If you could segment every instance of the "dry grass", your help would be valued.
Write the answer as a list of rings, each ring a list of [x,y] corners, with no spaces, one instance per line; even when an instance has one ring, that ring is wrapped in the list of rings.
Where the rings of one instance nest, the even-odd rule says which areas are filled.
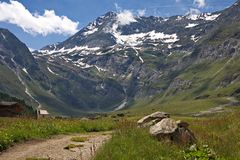
[[[83,142],[88,141],[88,138],[86,137],[73,137],[72,136],[71,141],[76,142]]]

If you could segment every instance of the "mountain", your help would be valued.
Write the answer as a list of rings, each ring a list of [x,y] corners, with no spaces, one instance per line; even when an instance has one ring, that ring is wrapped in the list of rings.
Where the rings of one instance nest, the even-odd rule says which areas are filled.
[[[187,102],[196,104],[204,101],[207,108],[226,102],[225,98],[233,96],[237,98],[240,93],[238,88],[240,73],[238,69],[239,37],[240,1],[237,1],[234,5],[222,11],[211,13],[204,13],[200,14],[193,11],[186,15],[166,18],[156,17],[133,17],[123,18],[123,13],[109,12],[97,19],[63,42],[43,47],[41,50],[35,51],[31,54],[26,47],[10,33],[5,30],[1,30],[0,42],[2,67],[16,79],[22,88],[15,90],[16,83],[8,84],[5,80],[4,86],[0,86],[6,92],[21,97],[23,93],[31,101],[55,113],[70,115],[78,115],[90,112],[101,112],[117,110],[127,107],[137,108],[144,105],[155,107],[160,105],[165,106],[169,102],[180,104]],[[173,104],[169,109],[175,108]]]
[[[0,29],[0,51],[1,55],[0,64],[1,83],[0,87],[2,92],[21,99],[25,99],[31,106],[47,108],[51,113],[60,113],[66,115],[80,115],[84,112],[94,111],[100,111],[103,105],[105,110],[111,110],[117,100],[118,102],[124,99],[124,92],[120,86],[120,85],[108,78],[100,78],[96,75],[91,75],[85,71],[81,71],[70,68],[64,68],[62,67],[58,68],[62,74],[55,74],[50,68],[49,64],[42,63],[33,57],[32,54],[24,44],[6,29]],[[79,109],[73,108],[77,106],[82,106]]]
[[[25,86],[22,75],[29,72],[34,73],[34,69],[38,69],[38,65],[31,53],[29,51],[25,44],[24,44],[20,41],[11,33],[8,30],[4,29],[0,29],[0,56],[1,78],[1,82],[0,87],[1,85],[1,91],[7,93],[26,99],[30,99],[27,92],[27,88]]]

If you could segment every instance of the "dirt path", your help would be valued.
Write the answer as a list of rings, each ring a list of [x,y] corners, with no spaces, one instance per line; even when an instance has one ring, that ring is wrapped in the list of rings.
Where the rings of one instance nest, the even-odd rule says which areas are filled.
[[[93,133],[91,134],[79,134],[62,136],[58,136],[48,140],[40,141],[31,141],[21,144],[19,144],[0,154],[0,160],[26,160],[26,158],[45,158],[51,160],[88,160],[94,157],[95,154],[97,149],[104,143],[111,138],[111,134],[109,133]],[[88,140],[84,142],[75,142],[71,141],[71,137],[87,137]],[[81,146],[67,150],[69,149],[63,149],[70,144],[81,145]]]

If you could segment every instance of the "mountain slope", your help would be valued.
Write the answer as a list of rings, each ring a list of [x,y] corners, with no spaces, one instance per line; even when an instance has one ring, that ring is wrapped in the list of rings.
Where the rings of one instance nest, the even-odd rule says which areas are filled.
[[[221,14],[214,25],[213,29],[198,42],[191,55],[183,60],[182,63],[191,63],[178,72],[164,93],[155,96],[153,100],[144,102],[140,101],[135,104],[135,111],[139,110],[139,107],[144,106],[149,106],[147,110],[152,109],[160,108],[163,110],[176,113],[189,114],[201,111],[208,110],[208,108],[220,106],[224,104],[239,105],[234,103],[229,100],[233,97],[239,98],[239,65],[240,55],[239,57],[240,49],[240,38],[239,36],[240,26],[239,22],[235,20],[240,18],[239,10],[240,4],[240,0],[231,7],[221,12]],[[164,82],[160,82],[158,85],[162,86]]]
[[[119,104],[125,98],[124,93],[120,85],[108,78],[100,78],[96,75],[91,76],[86,72],[84,72],[70,68],[64,68],[60,67],[58,74],[54,73],[53,68],[51,69],[50,65],[43,63],[39,60],[37,62],[28,49],[25,44],[21,42],[11,33],[7,30],[1,28],[0,33],[1,37],[0,41],[1,61],[0,67],[1,81],[0,87],[2,92],[15,96],[21,99],[25,99],[31,106],[47,108],[51,113],[59,113],[67,115],[78,115],[84,112],[107,110],[113,110],[113,107]],[[106,108],[100,108],[104,106]]]
[[[98,18],[74,35],[63,42],[45,47],[31,54],[25,45],[13,38],[16,41],[6,41],[6,37],[15,37],[5,33],[5,30],[1,30],[1,55],[2,71],[13,74],[9,81],[16,79],[17,83],[7,84],[5,80],[1,88],[7,93],[30,99],[37,106],[48,108],[52,112],[69,115],[77,115],[89,112],[98,112],[118,110],[131,105],[137,106],[148,105],[155,108],[161,105],[170,110],[174,108],[180,112],[191,112],[227,103],[226,98],[232,96],[238,97],[239,73],[238,69],[239,49],[239,7],[240,1],[237,1],[234,5],[222,11],[213,13],[191,14],[183,16],[175,16],[164,19],[160,17],[134,17],[128,22],[121,20],[122,13],[110,12]],[[179,108],[175,105],[169,107],[168,101],[181,105],[190,105],[187,110]],[[193,104],[202,104],[206,107],[196,109]],[[14,86],[21,86],[17,90]]]

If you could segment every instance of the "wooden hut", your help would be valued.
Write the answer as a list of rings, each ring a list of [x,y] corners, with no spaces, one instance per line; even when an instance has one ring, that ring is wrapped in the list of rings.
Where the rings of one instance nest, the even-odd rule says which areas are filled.
[[[23,109],[21,105],[19,103],[15,102],[6,102],[2,101],[4,102],[0,102],[0,117],[17,117],[21,116]]]
[[[37,118],[45,118],[50,117],[50,115],[47,110],[39,109],[37,111]]]

